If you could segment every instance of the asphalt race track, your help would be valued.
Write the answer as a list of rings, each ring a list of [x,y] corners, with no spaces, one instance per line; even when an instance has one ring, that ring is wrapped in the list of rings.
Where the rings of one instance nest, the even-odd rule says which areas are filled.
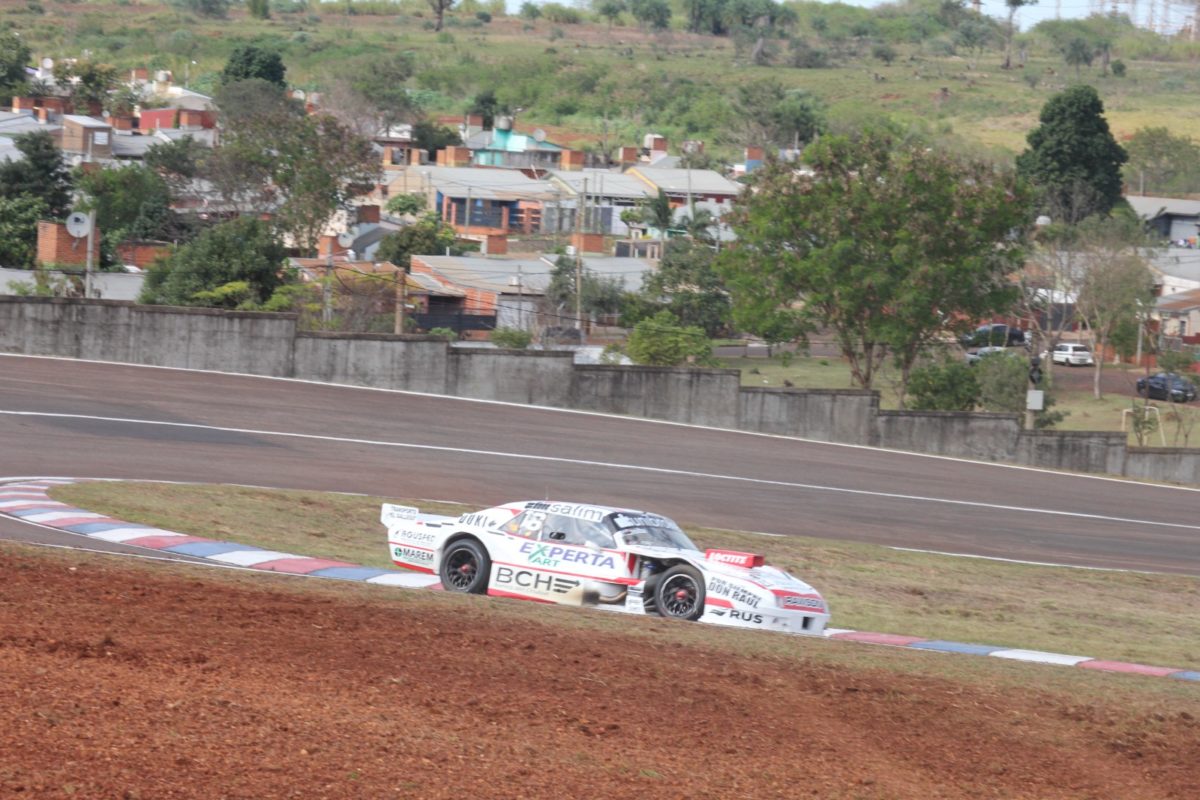
[[[389,497],[450,499],[488,505],[508,500],[545,497],[644,507],[692,523],[1031,561],[1200,575],[1200,492],[1184,489],[604,416],[439,397],[218,374],[0,355],[0,477],[49,476],[191,481],[370,493]],[[79,545],[79,538],[0,517],[0,539]]]

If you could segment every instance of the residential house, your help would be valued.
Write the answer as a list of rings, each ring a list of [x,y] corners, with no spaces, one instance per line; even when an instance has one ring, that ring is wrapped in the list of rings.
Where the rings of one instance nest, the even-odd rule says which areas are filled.
[[[685,205],[696,201],[707,200],[719,203],[730,203],[738,197],[742,189],[742,185],[728,179],[716,171],[704,169],[672,169],[637,165],[629,168],[624,174],[637,178],[645,183],[655,195],[660,191],[665,193],[673,206]]]
[[[1158,298],[1155,307],[1155,314],[1161,322],[1161,330],[1164,335],[1171,337],[1178,337],[1186,344],[1200,344],[1200,287]]]
[[[500,327],[534,330],[540,327],[572,327],[575,322],[573,309],[546,309],[542,301],[560,255],[544,254],[538,257],[520,258],[487,258],[476,255],[452,256],[412,256],[412,273],[432,275],[445,287],[458,289],[466,293],[463,315],[478,315],[474,328],[460,328],[454,324],[445,325],[457,329],[477,330]],[[625,290],[640,291],[647,275],[655,269],[654,263],[644,259],[580,255],[578,259],[579,268],[599,277],[617,281]]]
[[[514,233],[530,234],[543,231],[543,214],[546,206],[556,201],[554,190],[545,182],[529,178],[521,170],[463,167],[411,166],[387,173],[391,179],[385,191],[388,197],[406,193],[425,195],[430,206],[461,235],[470,238],[483,238],[489,235],[504,236]]]
[[[1198,234],[1200,234],[1200,201],[1159,197],[1129,196],[1125,198],[1137,215],[1144,220],[1149,228],[1172,243],[1184,243],[1185,247],[1196,247]]]
[[[399,301],[403,303],[405,316],[414,321],[412,325],[426,330],[437,325],[427,325],[430,315],[443,316],[461,313],[466,293],[453,287],[447,287],[426,275],[416,273],[408,274],[391,262],[326,258],[291,258],[288,265],[297,272],[301,282],[321,285],[328,288],[323,314],[339,316],[345,330],[370,330],[377,326],[380,317],[390,317],[393,332],[402,324],[396,316]],[[405,331],[411,330],[411,324],[404,324]]]
[[[620,218],[623,211],[633,209],[651,197],[650,187],[641,179],[624,173],[597,169],[585,169],[577,171],[554,170],[549,173],[548,182],[558,192],[561,202],[546,210],[543,229],[556,230],[562,232],[575,230],[577,221],[583,220],[582,230],[621,236],[629,235],[629,226]],[[586,219],[580,218],[580,208],[586,208]]]
[[[538,129],[529,135],[515,131],[513,118],[499,115],[492,130],[474,130],[468,125],[468,133],[463,138],[463,145],[471,152],[471,163],[480,166],[519,168],[561,169],[580,168],[584,165],[584,154],[558,145],[547,140],[544,131]]]

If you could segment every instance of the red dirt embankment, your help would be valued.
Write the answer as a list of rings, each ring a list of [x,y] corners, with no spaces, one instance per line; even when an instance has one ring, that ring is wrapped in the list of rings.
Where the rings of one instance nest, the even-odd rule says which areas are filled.
[[[1118,708],[1076,705],[1039,690],[1001,693],[943,679],[840,670],[791,658],[742,657],[605,630],[575,630],[523,621],[480,598],[418,600],[360,587],[312,590],[297,580],[211,578],[200,571],[0,549],[0,797],[85,798],[484,798],[650,797],[911,800],[941,798],[1192,800],[1200,795],[1200,722],[1182,710],[1129,717]],[[664,621],[628,619],[629,625],[670,628]],[[831,643],[797,642],[798,647],[840,647]]]

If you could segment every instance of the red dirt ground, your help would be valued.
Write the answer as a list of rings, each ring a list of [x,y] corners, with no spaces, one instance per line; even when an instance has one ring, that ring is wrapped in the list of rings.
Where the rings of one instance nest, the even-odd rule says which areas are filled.
[[[1116,707],[1079,706],[1041,690],[1002,693],[937,678],[842,670],[802,660],[742,657],[608,630],[564,629],[495,612],[495,600],[433,596],[432,601],[389,590],[279,579],[210,577],[211,573],[97,558],[86,559],[6,546],[0,552],[0,798],[60,798],[484,798],[654,797],[909,800],[943,798],[1036,798],[1040,800],[1195,800],[1200,794],[1200,722],[1184,710],[1131,716]],[[632,619],[630,624],[665,627],[664,621]]]

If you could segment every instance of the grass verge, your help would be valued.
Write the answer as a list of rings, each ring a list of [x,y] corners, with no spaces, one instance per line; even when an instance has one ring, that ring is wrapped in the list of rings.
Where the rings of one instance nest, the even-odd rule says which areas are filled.
[[[819,587],[832,606],[834,626],[976,643],[1034,649],[1192,669],[1200,667],[1200,579],[1183,576],[1109,572],[1024,565],[898,551],[878,546],[798,537],[766,539],[754,534],[685,526],[698,544],[764,552],[769,560]],[[383,498],[224,486],[96,482],[57,487],[50,492],[56,500],[132,522],[139,522],[191,534],[313,556],[339,559],[371,566],[390,566],[377,513]],[[399,499],[429,512],[455,514],[475,507]]]

